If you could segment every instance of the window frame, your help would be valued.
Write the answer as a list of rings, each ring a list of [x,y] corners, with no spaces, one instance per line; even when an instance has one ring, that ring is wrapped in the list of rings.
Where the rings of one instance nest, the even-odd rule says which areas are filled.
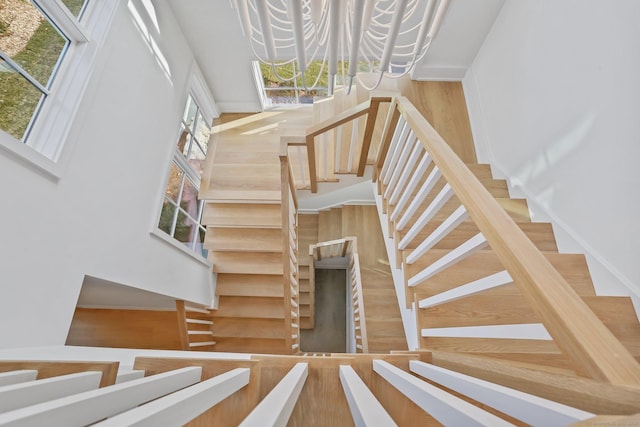
[[[55,182],[59,181],[66,162],[66,148],[71,145],[67,139],[94,67],[97,55],[103,44],[121,0],[87,0],[77,18],[58,0],[34,0],[36,5],[64,35],[70,40],[63,57],[54,69],[55,77],[47,87],[49,93],[35,111],[23,140],[19,140],[0,128],[0,152],[11,157]]]
[[[184,181],[188,179],[193,186],[199,191],[201,178],[178,147],[182,134],[188,127],[185,121],[185,112],[189,105],[190,97],[198,107],[195,115],[194,130],[197,126],[198,111],[208,128],[212,128],[213,119],[219,117],[220,113],[216,104],[206,84],[203,76],[195,60],[190,71],[190,76],[187,86],[186,97],[179,122],[177,133],[172,146],[168,168],[165,174],[165,178],[158,204],[159,208],[152,227],[151,235],[164,241],[207,266],[213,265],[197,248],[197,242],[194,238],[190,247],[172,236],[179,211],[185,210],[180,208],[181,194],[176,203],[169,201],[175,208],[173,222],[171,226],[171,234],[167,233],[159,227],[164,203],[167,199],[166,192],[170,177],[173,164],[184,174],[182,180],[179,192],[182,193],[184,186]],[[202,226],[201,221],[204,210],[205,200],[199,200],[197,224],[206,231],[206,227]],[[197,142],[206,147],[209,140]],[[202,247],[204,243],[204,237],[200,243]],[[188,215],[189,219],[193,219],[192,215]]]

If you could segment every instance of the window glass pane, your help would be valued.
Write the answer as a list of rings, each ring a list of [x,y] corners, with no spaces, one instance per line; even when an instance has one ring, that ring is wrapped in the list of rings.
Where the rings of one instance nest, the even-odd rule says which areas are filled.
[[[169,174],[169,178],[166,190],[166,197],[171,200],[173,200],[177,205],[180,190],[182,185],[184,174],[178,167],[175,163],[171,163],[171,168]]]
[[[4,61],[0,58],[0,128],[14,137],[19,140],[23,138],[30,122],[38,107],[38,103],[45,96],[27,80],[19,74]]]
[[[196,236],[197,238],[195,246],[195,251],[198,253],[202,254],[203,257],[207,258],[208,254],[208,250],[204,249],[205,228],[201,226],[198,228],[198,232]]]
[[[197,123],[194,132],[195,139],[196,139],[206,153],[206,146],[208,142],[210,131],[210,129],[208,125],[205,121],[199,111],[197,117]]]
[[[184,144],[182,148],[178,147],[178,148],[183,156],[188,159],[190,155],[190,153],[193,149],[192,146],[194,145],[192,141],[193,141],[193,138],[191,134],[187,133],[186,138],[184,142]]]
[[[198,228],[199,228],[197,223],[191,219],[180,209],[179,211],[174,234],[174,238],[183,243],[190,248],[193,241],[193,238]]]
[[[185,110],[184,116],[183,119],[187,126],[191,129],[191,127],[194,123],[196,115],[197,110],[197,106],[191,96],[189,96]]]
[[[169,201],[166,198],[163,202],[160,219],[159,221],[158,228],[159,228],[171,236],[171,231],[175,213],[176,207]]]
[[[61,0],[62,3],[65,4],[72,14],[77,17],[79,16],[81,11],[82,11],[83,5],[87,2],[84,0]]]
[[[29,2],[23,1],[0,0],[0,10],[8,8],[12,13],[3,14],[0,26],[0,49],[42,85],[47,86],[54,72],[59,59],[66,48],[68,41],[45,17],[38,8]]]
[[[192,182],[188,179],[185,179],[185,183],[183,189],[182,197],[180,203],[180,207],[186,211],[192,218],[197,219],[198,215],[198,211],[199,203],[197,196],[198,196],[198,190]]]

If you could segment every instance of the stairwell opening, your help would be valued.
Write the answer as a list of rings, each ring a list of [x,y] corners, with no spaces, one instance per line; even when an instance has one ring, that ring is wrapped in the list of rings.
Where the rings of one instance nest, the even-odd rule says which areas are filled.
[[[302,352],[329,353],[347,353],[347,328],[349,324],[347,320],[347,290],[346,269],[315,269],[315,323],[313,329],[301,329],[300,334],[300,347]]]

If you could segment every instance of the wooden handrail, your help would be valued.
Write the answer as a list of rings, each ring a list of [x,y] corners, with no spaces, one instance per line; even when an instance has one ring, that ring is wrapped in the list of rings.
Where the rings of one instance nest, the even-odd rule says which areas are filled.
[[[310,188],[312,193],[317,193],[317,175],[315,155],[315,137],[338,127],[363,115],[367,114],[367,121],[366,121],[362,147],[358,164],[357,176],[363,176],[374,130],[380,103],[385,102],[391,102],[393,98],[389,96],[373,96],[368,100],[358,105],[344,111],[328,119],[314,125],[306,130],[306,141],[310,178]]]
[[[447,181],[502,263],[532,306],[542,318],[544,325],[557,344],[577,365],[582,372],[597,380],[620,385],[640,385],[640,365],[629,352],[606,327],[503,209],[430,124],[405,97],[398,97],[397,108],[440,170]],[[389,128],[384,138],[390,134]]]
[[[388,97],[372,97],[370,100],[370,106],[367,117],[363,139],[362,147],[359,162],[357,173],[358,178],[364,175],[368,154],[370,147],[377,118],[380,102],[391,102],[392,98]]]

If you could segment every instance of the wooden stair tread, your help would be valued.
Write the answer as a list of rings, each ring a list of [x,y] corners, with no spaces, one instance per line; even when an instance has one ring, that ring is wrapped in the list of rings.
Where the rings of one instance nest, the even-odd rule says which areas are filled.
[[[276,275],[238,274],[218,274],[216,286],[216,294],[220,296],[245,296],[268,297],[284,297],[283,282],[283,277]]]
[[[535,245],[539,250],[549,252],[557,252],[558,250],[552,226],[550,223],[518,222],[517,224],[520,228]],[[480,232],[474,221],[466,220],[459,225],[438,243],[433,247],[436,249],[453,249]],[[408,249],[414,249],[432,233],[436,228],[442,224],[442,221],[431,220],[409,244]],[[406,234],[407,230],[398,234],[402,239]]]
[[[219,299],[219,308],[214,311],[214,320],[220,317],[231,317],[284,319],[284,304],[282,299],[278,298],[256,297],[230,296],[221,296]]]
[[[231,318],[217,317],[213,329],[213,335],[217,340],[221,337],[256,338],[285,339],[284,323],[282,319],[268,319],[262,318],[258,319],[252,318]]]
[[[283,275],[283,261],[281,253],[255,252],[214,252],[210,253],[210,257],[214,265],[214,272],[221,273],[254,274],[262,274]]]
[[[216,339],[216,351],[229,352],[267,354],[291,354],[291,348],[287,348],[285,339],[253,338],[221,337]]]
[[[282,225],[281,210],[280,204],[224,203],[206,203],[204,209],[202,219],[202,224],[206,226],[222,227],[267,228],[274,228],[281,229]]]
[[[414,288],[409,290],[408,294],[416,292],[431,296],[489,275],[504,270],[496,255],[490,250],[480,250],[447,269],[442,271]],[[543,253],[547,259],[558,271],[579,295],[595,295],[593,285],[584,254],[561,254],[549,252]],[[433,249],[419,259],[416,263],[404,266],[405,278],[408,279],[450,251],[439,249]],[[506,295],[520,292],[515,285],[506,285],[487,291],[493,293]],[[405,251],[402,256],[406,256],[409,252]]]
[[[282,253],[283,241],[282,229],[257,228],[253,229],[249,228],[217,228],[209,226],[206,230],[204,248],[215,251],[221,251],[278,252]]]

